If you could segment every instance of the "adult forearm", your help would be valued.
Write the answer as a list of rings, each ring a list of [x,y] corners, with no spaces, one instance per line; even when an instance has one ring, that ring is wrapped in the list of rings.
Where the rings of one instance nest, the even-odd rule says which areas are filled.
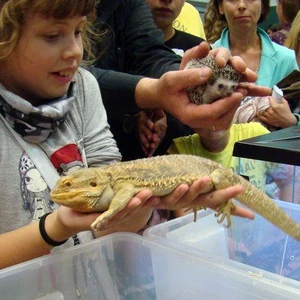
[[[96,67],[88,67],[87,70],[88,70],[94,75],[98,82],[100,87],[100,90],[104,88],[109,90],[116,91],[123,91],[134,92],[136,86],[138,82],[144,76],[134,75],[127,73],[119,72],[111,70],[107,70]]]
[[[139,108],[144,109],[159,108],[161,107],[160,98],[157,92],[157,79],[146,78],[142,78],[138,83],[136,87],[135,94],[136,103]]]
[[[116,108],[123,113],[128,113],[128,111],[139,111],[135,101],[135,93],[136,87],[138,83],[143,77],[143,76],[134,75],[126,73],[118,72],[110,70],[106,70],[99,68],[93,67],[89,67],[88,70],[94,75],[97,80],[100,87],[104,105],[106,109],[109,118],[111,114],[116,115]]]

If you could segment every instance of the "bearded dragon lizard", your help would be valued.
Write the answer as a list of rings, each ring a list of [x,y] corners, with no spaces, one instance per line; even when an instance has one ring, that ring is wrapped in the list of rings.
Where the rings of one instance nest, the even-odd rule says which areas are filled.
[[[235,198],[291,236],[300,241],[300,226],[293,220],[276,204],[264,193],[242,177],[218,163],[208,159],[191,155],[166,155],[117,163],[102,167],[81,169],[73,172],[68,176],[60,178],[51,193],[51,197],[54,202],[67,206],[79,212],[103,212],[91,225],[92,230],[99,230],[104,223],[127,205],[134,195],[144,189],[152,189],[153,195],[160,196],[168,194],[182,183],[191,184],[198,179],[204,176],[209,176],[212,182],[202,193],[206,193],[215,189],[222,189],[239,184],[244,187],[244,191]],[[219,223],[226,217],[228,226],[231,226],[231,209],[235,207],[231,200],[218,207],[216,215],[220,216]]]

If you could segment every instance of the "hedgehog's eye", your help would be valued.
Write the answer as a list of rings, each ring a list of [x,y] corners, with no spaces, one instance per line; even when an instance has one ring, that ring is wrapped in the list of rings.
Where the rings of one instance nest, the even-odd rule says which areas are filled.
[[[223,89],[224,87],[224,85],[222,84],[218,84],[218,89]]]
[[[92,181],[91,183],[90,181],[90,186],[92,187],[96,187],[97,185],[97,183]]]

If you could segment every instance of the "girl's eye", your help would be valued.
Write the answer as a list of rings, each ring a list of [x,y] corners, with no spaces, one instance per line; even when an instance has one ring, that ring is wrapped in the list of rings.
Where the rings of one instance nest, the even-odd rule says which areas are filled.
[[[58,37],[60,35],[56,34],[53,34],[49,35],[44,35],[45,40],[49,41],[52,42],[50,41],[55,41]]]
[[[83,29],[81,28],[75,31],[75,36],[81,35],[83,31]]]

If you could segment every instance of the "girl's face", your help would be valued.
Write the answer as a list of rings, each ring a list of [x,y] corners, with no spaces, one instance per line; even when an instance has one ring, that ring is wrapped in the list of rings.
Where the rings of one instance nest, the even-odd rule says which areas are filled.
[[[0,81],[6,88],[36,105],[45,102],[49,99],[59,97],[66,93],[75,74],[82,61],[83,51],[83,46],[81,34],[86,21],[86,17],[78,16],[60,20],[52,18],[47,18],[39,12],[30,16],[26,19],[17,44],[12,53],[4,61],[0,61]]]
[[[219,12],[224,15],[227,21],[229,28],[250,28],[254,26],[256,27],[261,15],[262,11],[262,4],[261,0],[224,0],[220,1],[219,8]]]

